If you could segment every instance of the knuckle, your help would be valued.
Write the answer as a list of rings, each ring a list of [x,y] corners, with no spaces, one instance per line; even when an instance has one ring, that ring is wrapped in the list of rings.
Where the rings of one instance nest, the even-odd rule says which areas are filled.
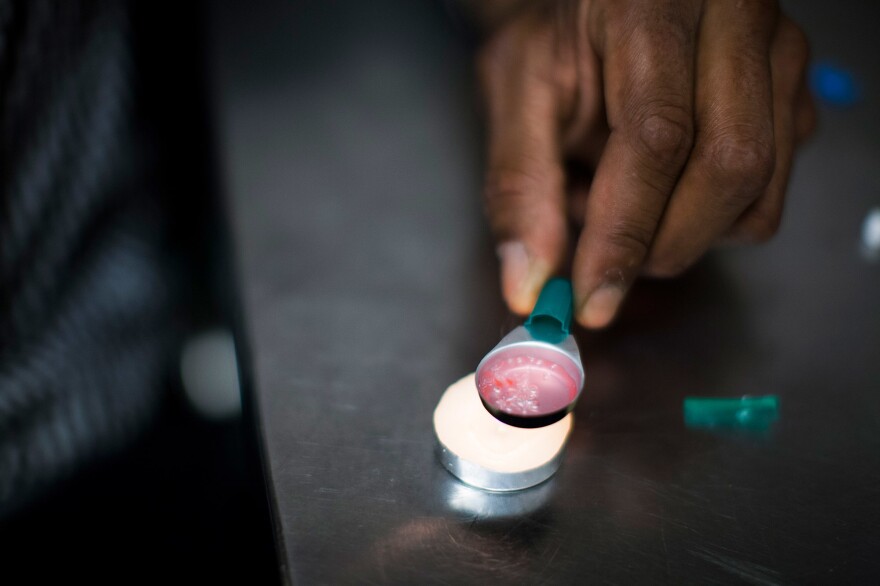
[[[809,62],[811,53],[809,41],[805,32],[795,23],[789,19],[785,18],[780,22],[777,34],[777,41],[780,47],[780,58],[784,67],[794,70],[801,70],[805,68]]]
[[[690,151],[693,139],[693,126],[689,112],[682,106],[667,106],[654,109],[644,116],[636,118],[633,124],[635,126],[634,145],[639,154],[655,161],[659,164],[664,165],[683,163]]]
[[[775,147],[771,136],[762,136],[759,132],[744,131],[729,132],[710,142],[707,149],[709,162],[714,176],[722,182],[742,186],[744,191],[752,195],[766,187],[770,181],[775,165]]]
[[[555,205],[553,201],[548,201],[548,196],[558,192],[562,183],[562,177],[549,171],[496,170],[490,173],[486,180],[483,194],[486,211],[495,232],[504,235],[521,231],[524,227],[543,205]]]
[[[488,40],[477,53],[475,58],[476,68],[479,77],[483,79],[491,79],[495,77],[500,70],[504,69],[505,65],[511,58],[511,54],[513,49],[511,40],[508,35],[501,33]]]
[[[642,262],[650,247],[653,237],[653,227],[644,222],[640,222],[633,219],[620,219],[612,226],[607,235],[607,243],[616,255],[622,255],[630,260],[622,264],[630,268]]]
[[[527,173],[506,171],[491,173],[487,178],[484,189],[484,200],[491,214],[501,206],[509,207],[528,199],[538,181],[536,177]]]
[[[490,36],[481,46],[476,55],[477,71],[483,75],[492,75],[509,68],[521,65],[529,44],[534,42],[536,35],[525,29],[527,24],[518,19],[512,25],[503,27]]]
[[[527,199],[533,199],[536,194],[547,191],[547,186],[558,184],[560,177],[548,171],[536,170],[532,171],[522,170],[496,169],[489,173],[485,185],[484,194],[487,201],[505,201]]]
[[[483,86],[500,93],[523,92],[536,88],[558,88],[572,92],[576,86],[577,67],[570,44],[559,39],[550,21],[537,20],[531,15],[527,18],[519,18],[490,37],[476,54],[475,65],[477,76]]]
[[[554,21],[548,17],[545,13],[538,10],[527,11],[515,18],[508,21],[484,41],[477,53],[476,60],[479,70],[496,68],[500,65],[514,64],[519,66],[524,61],[528,59],[530,54],[540,53],[553,46],[555,35]]]

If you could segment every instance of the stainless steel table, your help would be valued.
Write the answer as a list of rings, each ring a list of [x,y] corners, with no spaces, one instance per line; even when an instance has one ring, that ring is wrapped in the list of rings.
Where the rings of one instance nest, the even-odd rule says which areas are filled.
[[[466,46],[439,5],[403,0],[232,4],[216,9],[213,28],[218,118],[242,300],[244,338],[283,575],[296,584],[752,583],[757,584],[878,583],[880,576],[880,266],[859,256],[859,225],[871,206],[880,206],[880,51],[877,2],[801,2],[791,8],[813,37],[816,56],[836,59],[862,77],[865,102],[849,111],[824,110],[819,132],[798,161],[783,230],[768,247],[718,252],[680,281],[641,283],[619,324],[609,332],[580,335],[588,383],[562,469],[550,483],[517,495],[489,495],[464,487],[439,466],[433,452],[431,413],[445,386],[467,372],[515,321],[500,304],[495,261],[480,210],[481,140]],[[681,421],[683,396],[733,396],[776,393],[781,399],[780,421],[767,433],[687,430]]]

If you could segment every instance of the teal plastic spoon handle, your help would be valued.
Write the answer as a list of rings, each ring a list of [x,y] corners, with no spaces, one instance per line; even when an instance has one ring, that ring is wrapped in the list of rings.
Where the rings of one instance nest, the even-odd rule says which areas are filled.
[[[572,287],[570,281],[564,278],[553,278],[546,283],[541,292],[534,308],[525,324],[526,327],[533,337],[552,343],[558,343],[569,335],[573,311],[573,300]]]

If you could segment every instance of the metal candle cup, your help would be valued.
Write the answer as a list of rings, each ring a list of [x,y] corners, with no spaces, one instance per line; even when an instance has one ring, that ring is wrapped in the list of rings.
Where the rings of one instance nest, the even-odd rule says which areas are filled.
[[[562,462],[565,444],[573,426],[573,415],[569,415],[552,425],[536,429],[523,429],[504,424],[488,413],[478,398],[472,373],[449,386],[441,398],[434,412],[433,420],[439,460],[448,471],[465,483],[480,489],[496,492],[518,491],[542,483],[554,474]]]

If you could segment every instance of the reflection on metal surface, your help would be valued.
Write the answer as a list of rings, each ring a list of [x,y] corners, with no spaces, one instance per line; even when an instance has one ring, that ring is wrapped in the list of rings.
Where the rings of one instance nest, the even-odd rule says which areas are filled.
[[[526,515],[538,510],[547,503],[553,491],[554,483],[552,479],[537,486],[525,490],[503,493],[486,491],[463,484],[450,477],[444,488],[446,501],[449,507],[455,511],[485,519],[499,519]]]
[[[876,261],[880,260],[880,207],[871,210],[865,218],[862,225],[861,246],[862,255],[867,260],[872,261]]]
[[[182,350],[180,364],[181,377],[185,394],[190,404],[199,415],[207,419],[218,420],[240,416],[242,409],[235,344],[231,332],[223,329],[213,329],[201,333],[189,339]]]
[[[685,425],[690,428],[713,429],[739,429],[761,431],[767,430],[778,420],[779,400],[774,394],[765,396],[745,396],[734,398],[687,397],[684,401],[684,415]]]

